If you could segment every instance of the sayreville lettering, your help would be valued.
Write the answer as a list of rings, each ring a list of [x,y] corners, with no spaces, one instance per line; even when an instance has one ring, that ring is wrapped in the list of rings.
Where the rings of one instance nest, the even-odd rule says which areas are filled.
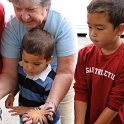
[[[110,78],[113,80],[114,80],[115,76],[114,74],[106,70],[99,69],[94,67],[86,67],[86,73],[92,73],[103,76]]]

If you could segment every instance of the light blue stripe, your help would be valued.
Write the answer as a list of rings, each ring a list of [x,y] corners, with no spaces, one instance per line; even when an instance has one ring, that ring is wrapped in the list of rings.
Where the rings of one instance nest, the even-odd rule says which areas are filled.
[[[21,87],[20,92],[20,93],[22,96],[23,97],[29,100],[31,100],[39,102],[43,101],[43,97],[39,96],[41,95],[37,93],[35,93],[23,87]]]

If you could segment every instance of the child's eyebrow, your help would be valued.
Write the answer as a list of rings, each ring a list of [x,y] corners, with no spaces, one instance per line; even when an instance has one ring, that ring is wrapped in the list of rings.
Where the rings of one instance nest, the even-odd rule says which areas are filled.
[[[104,25],[100,24],[96,24],[93,26],[98,27],[104,27]],[[88,23],[86,23],[90,26],[92,24]]]
[[[93,24],[96,26],[103,26],[105,25],[99,24]],[[92,25],[88,22],[87,23],[88,25]]]
[[[98,26],[103,27],[105,25],[99,24],[95,24],[95,26]]]

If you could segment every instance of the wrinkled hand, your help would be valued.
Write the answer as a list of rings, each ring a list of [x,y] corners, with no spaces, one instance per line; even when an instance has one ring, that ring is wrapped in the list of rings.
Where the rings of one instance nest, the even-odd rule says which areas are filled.
[[[42,109],[49,110],[49,113],[47,117],[50,121],[53,121],[53,117],[55,113],[56,109],[56,106],[51,102],[46,102],[45,104],[40,106],[39,108]]]
[[[47,117],[51,122],[53,120],[53,116],[55,109],[55,107],[53,103],[49,102],[47,103],[46,103],[38,108],[36,108],[32,110],[29,111],[23,115],[23,120],[24,124],[47,124],[48,122],[47,121]]]
[[[19,106],[15,106],[17,107],[12,107],[10,111],[9,109],[9,113],[11,113],[11,116],[22,115],[28,111],[32,109],[29,107]]]

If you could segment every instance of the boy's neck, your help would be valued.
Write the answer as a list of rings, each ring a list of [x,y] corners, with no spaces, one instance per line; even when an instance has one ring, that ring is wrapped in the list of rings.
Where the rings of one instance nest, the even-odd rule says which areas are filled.
[[[120,46],[122,43],[122,39],[120,37],[117,42],[116,42],[112,45],[110,47],[103,49],[105,48],[101,48],[101,50],[104,55],[108,55],[114,53],[116,50],[117,52],[117,50]]]

